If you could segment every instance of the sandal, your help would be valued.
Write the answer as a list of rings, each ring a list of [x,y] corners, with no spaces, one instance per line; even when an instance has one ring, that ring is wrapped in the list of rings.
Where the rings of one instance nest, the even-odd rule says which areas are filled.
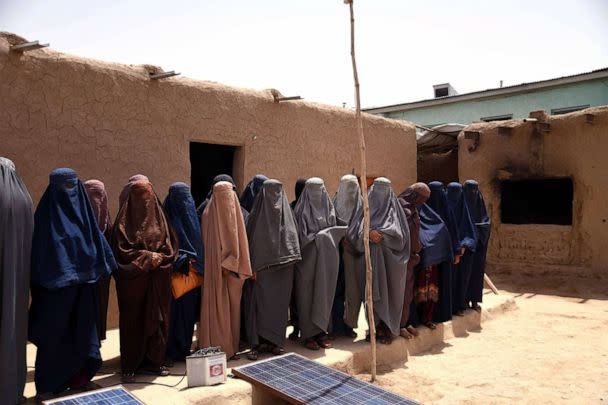
[[[459,310],[455,312],[454,315],[461,317],[465,316],[464,315],[464,311],[463,310]]]
[[[430,329],[433,330],[435,330],[437,326],[436,325],[436,324],[432,322],[428,322],[425,326]]]
[[[414,337],[418,337],[419,335],[419,331],[414,326],[410,325],[409,324],[406,328],[408,332],[414,336]]]
[[[400,331],[400,336],[407,339],[411,339],[415,337],[410,333],[409,332],[406,328],[401,328]]]
[[[121,377],[121,382],[126,383],[131,383],[135,381],[135,374],[133,373],[123,373]]]
[[[168,369],[164,366],[158,366],[156,367],[152,366],[148,366],[150,367],[145,367],[138,370],[137,374],[151,375],[164,377],[169,375],[170,374]]]
[[[304,344],[307,349],[316,351],[320,349],[320,347],[317,342],[313,339],[306,339],[305,344]]]
[[[477,303],[475,303],[472,305],[472,309],[475,310],[475,311],[480,313],[482,311],[482,307]]]
[[[332,343],[330,341],[327,337],[328,336],[324,336],[316,339],[317,344],[322,348],[327,349],[325,348],[330,348],[332,347]]]
[[[254,361],[258,360],[258,351],[255,349],[251,349],[247,354],[247,358],[252,361]]]
[[[270,353],[276,356],[282,355],[286,352],[285,351],[282,347],[278,346],[274,346],[270,351]]]

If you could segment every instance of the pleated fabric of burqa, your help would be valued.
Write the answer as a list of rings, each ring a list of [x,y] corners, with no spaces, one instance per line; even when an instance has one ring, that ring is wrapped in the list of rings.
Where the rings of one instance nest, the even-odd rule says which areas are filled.
[[[51,172],[49,184],[37,207],[35,214],[35,224],[32,245],[31,286],[31,303],[29,317],[29,340],[37,346],[35,369],[35,383],[38,394],[56,393],[71,388],[84,388],[101,366],[100,344],[97,331],[98,311],[97,284],[100,278],[107,276],[115,270],[116,265],[110,246],[98,227],[96,217],[83,185],[74,170],[62,167]]]
[[[421,272],[428,268],[433,267],[438,268],[440,283],[436,287],[438,290],[438,298],[437,305],[434,305],[434,312],[431,319],[435,322],[444,322],[449,321],[452,317],[452,290],[446,279],[451,284],[454,255],[453,254],[451,238],[447,227],[439,215],[428,205],[428,204],[424,204],[419,208],[420,228],[421,259],[416,271]],[[414,324],[417,324],[418,317],[414,310],[409,312]]]
[[[377,244],[370,241],[370,247],[372,270],[372,292],[374,304],[374,319],[377,326],[382,321],[393,335],[399,335],[406,280],[406,272],[410,251],[410,240],[408,224],[404,213],[392,189],[390,180],[380,177],[375,180],[369,192],[370,226],[370,231],[376,230],[383,236],[382,241]],[[364,281],[360,288],[365,292],[364,224],[363,207],[360,206],[348,229],[348,240],[360,255],[358,261],[361,274],[360,279]]]
[[[472,303],[473,307],[477,303],[482,302],[486,258],[491,229],[491,221],[489,217],[483,196],[476,180],[466,180],[463,187],[465,199],[471,218],[476,227],[478,239],[475,251],[472,257],[472,267],[469,285],[467,290],[466,301]]]
[[[159,371],[164,362],[168,336],[171,298],[171,274],[178,246],[176,237],[168,222],[161,204],[150,183],[145,180],[139,180],[130,185],[126,198],[117,216],[112,233],[112,244],[118,264],[116,275],[116,282],[119,310],[121,365],[123,374],[130,375],[142,369],[149,371]]]
[[[453,214],[449,207],[445,190],[443,184],[437,181],[433,181],[428,184],[431,191],[431,194],[426,204],[437,214],[444,224],[448,232],[450,239],[450,247],[452,257],[461,255],[459,240],[459,234]],[[455,309],[453,305],[454,301],[456,285],[455,282],[458,270],[458,266],[452,262],[449,265],[439,266],[439,297],[433,317],[435,322],[444,322],[450,320]]]
[[[298,317],[296,305],[295,290],[295,284],[292,288],[292,294],[290,302],[289,313],[290,323],[294,328],[294,329],[290,338],[299,336]],[[302,177],[301,177],[296,180],[294,187],[294,191],[295,199],[290,202],[290,206],[293,211],[304,189],[307,179]],[[295,274],[294,276],[294,283],[295,281]]]
[[[27,341],[29,285],[32,236],[34,223],[32,200],[26,187],[16,172],[13,162],[0,156],[0,397],[4,403],[11,405],[21,403],[26,379],[26,347]]]
[[[337,221],[334,206],[326,190],[322,179],[313,177],[307,180],[303,191],[299,198],[294,210],[295,217],[298,228],[299,240],[302,260],[296,264],[294,284],[299,328],[303,339],[310,339],[328,330],[335,292],[339,269],[339,251],[338,244],[345,234],[347,226],[337,226]]]
[[[455,218],[459,237],[458,246],[465,251],[459,265],[456,273],[453,303],[453,311],[464,311],[467,307],[466,302],[466,296],[468,289],[472,271],[473,259],[477,245],[478,236],[476,227],[471,218],[469,212],[464,196],[463,188],[461,183],[453,182],[448,184],[446,193],[450,210]]]
[[[112,226],[112,222],[109,211],[107,194],[104,183],[99,180],[92,179],[85,182],[84,186],[94,212],[100,230],[110,244]],[[109,299],[110,281],[111,276],[107,275],[100,278],[98,282],[98,305],[99,313],[97,326],[97,330],[100,340],[106,339],[107,321],[107,312]]]
[[[203,213],[202,220],[203,241],[205,252],[205,268],[201,306],[201,316],[199,334],[199,344],[201,348],[212,346],[220,346],[229,358],[233,357],[238,351],[240,332],[241,300],[243,282],[252,275],[248,243],[244,220],[238,198],[230,182],[220,181],[214,185],[212,195]]]
[[[264,182],[269,178],[262,174],[257,174],[252,179],[245,187],[240,197],[240,202],[242,209],[246,226],[247,226],[250,211],[253,207],[254,202],[257,195],[261,190]],[[243,286],[243,292],[241,302],[241,313],[246,314],[248,310],[246,302],[251,301],[251,295],[253,292],[252,279],[247,279]],[[247,316],[241,316],[241,341],[249,341],[247,334],[249,329],[247,326]]]
[[[262,343],[269,342],[278,347],[283,346],[288,320],[288,311],[292,290],[294,266],[301,258],[297,227],[288,201],[281,182],[274,180],[265,180],[255,199],[247,223],[247,233],[249,241],[249,250],[251,257],[251,268],[255,277],[249,280],[250,290],[244,302],[247,334],[249,342],[254,348]]]
[[[335,297],[332,312],[332,331],[347,334],[349,328],[353,329],[357,327],[359,314],[364,295],[360,288],[362,282],[359,278],[360,274],[357,270],[355,257],[356,253],[344,238],[340,244],[340,267]],[[362,203],[361,191],[356,176],[352,175],[343,175],[338,190],[334,199],[334,204],[338,225],[348,226],[354,214]]]
[[[444,184],[438,181],[433,181],[428,184],[431,191],[430,196],[426,204],[436,213],[438,214],[446,226],[449,232],[451,240],[453,252],[454,255],[460,255],[460,245],[459,243],[460,239],[459,230],[456,224],[456,220],[452,211],[450,209]]]
[[[201,227],[194,200],[187,184],[180,182],[176,182],[171,185],[163,206],[168,219],[177,237],[179,248],[172,271],[188,275],[191,267],[200,275],[204,274],[203,268],[204,258]],[[173,298],[171,304],[170,326],[167,347],[167,358],[173,361],[180,361],[190,354],[195,323],[200,319],[200,294],[201,288],[197,287],[178,298]]]

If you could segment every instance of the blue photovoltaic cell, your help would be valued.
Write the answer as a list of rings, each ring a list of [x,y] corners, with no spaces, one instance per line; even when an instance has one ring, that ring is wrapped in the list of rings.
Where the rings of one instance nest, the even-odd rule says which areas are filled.
[[[294,353],[284,355],[233,369],[235,375],[253,383],[263,385],[281,393],[296,403],[327,405],[343,405],[347,404],[360,405],[419,405],[419,403],[392,393],[369,383],[357,379],[345,373],[333,369]]]
[[[122,386],[117,386],[112,388],[90,391],[81,394],[63,398],[59,398],[49,401],[44,402],[44,404],[51,405],[88,405],[92,404],[99,405],[145,405],[141,401],[136,398]]]

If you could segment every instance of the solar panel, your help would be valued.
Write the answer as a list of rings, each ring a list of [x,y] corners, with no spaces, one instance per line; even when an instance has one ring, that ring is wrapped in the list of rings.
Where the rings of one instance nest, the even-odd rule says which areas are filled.
[[[374,385],[357,379],[345,373],[333,369],[294,353],[284,355],[261,361],[233,369],[233,374],[255,385],[261,386],[277,396],[293,404],[311,404],[334,405],[343,404],[416,405],[420,403],[392,393]]]
[[[111,387],[92,391],[88,391],[83,393],[55,399],[43,402],[43,405],[87,405],[91,404],[102,405],[146,405],[134,396],[121,385]]]

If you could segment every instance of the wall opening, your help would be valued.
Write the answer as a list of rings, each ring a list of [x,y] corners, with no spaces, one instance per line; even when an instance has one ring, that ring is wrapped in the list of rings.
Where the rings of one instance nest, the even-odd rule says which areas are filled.
[[[572,225],[573,193],[573,183],[571,178],[553,178],[547,179],[506,180],[501,182],[501,222],[509,224],[541,224]]]
[[[224,174],[233,175],[233,163],[236,147],[225,145],[190,142],[190,149],[191,177],[191,191],[197,206],[205,199],[210,189],[213,178],[220,174]]]
[[[417,181],[428,183],[432,181],[440,181],[446,184],[450,182],[459,182],[458,167],[458,149],[453,149],[446,152],[438,153],[424,153],[418,152],[417,163]]]

